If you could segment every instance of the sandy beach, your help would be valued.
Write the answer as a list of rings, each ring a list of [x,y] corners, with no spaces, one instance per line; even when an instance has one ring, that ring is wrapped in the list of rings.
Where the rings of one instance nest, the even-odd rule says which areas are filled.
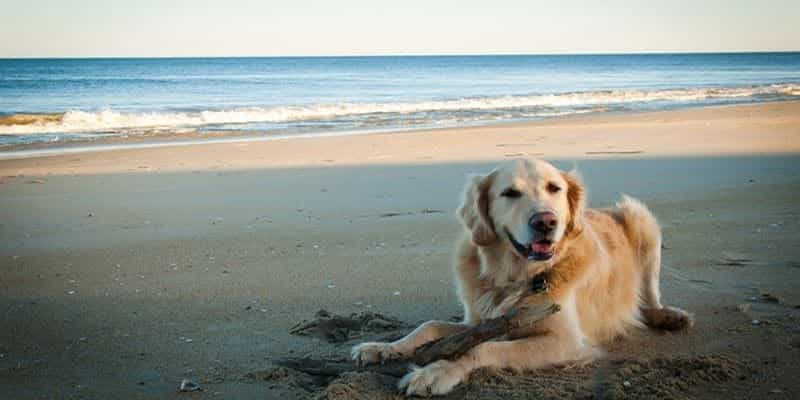
[[[610,345],[607,359],[585,367],[531,372],[479,371],[449,398],[797,398],[800,351],[800,268],[800,101],[639,113],[581,116],[546,121],[388,134],[130,149],[0,161],[0,309],[5,310],[0,335],[0,399],[78,398],[84,399],[216,398],[225,399],[304,398],[394,398],[394,380],[366,371],[327,381],[273,366],[271,360],[289,355],[344,356],[355,342],[402,332],[427,319],[448,319],[461,313],[450,277],[451,248],[460,228],[454,214],[467,173],[487,171],[500,162],[521,157],[542,157],[565,169],[579,168],[586,182],[592,207],[610,206],[623,192],[645,200],[662,223],[665,239],[662,282],[665,302],[695,312],[696,326],[684,335],[643,331]],[[312,318],[320,308],[335,314],[374,312],[403,321],[406,325],[338,343],[288,333],[295,324]],[[199,382],[202,392],[177,393],[182,378]]]

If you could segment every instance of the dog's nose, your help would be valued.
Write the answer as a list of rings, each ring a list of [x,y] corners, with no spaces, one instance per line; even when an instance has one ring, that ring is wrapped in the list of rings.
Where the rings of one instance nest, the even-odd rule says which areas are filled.
[[[537,232],[546,234],[552,232],[556,228],[557,224],[557,216],[552,212],[547,211],[545,212],[540,212],[533,215],[530,220],[529,225]]]

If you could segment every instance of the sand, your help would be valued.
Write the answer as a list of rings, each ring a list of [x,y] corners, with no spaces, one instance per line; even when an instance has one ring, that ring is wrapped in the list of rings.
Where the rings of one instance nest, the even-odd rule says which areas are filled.
[[[466,173],[486,171],[499,162],[516,157],[542,157],[583,172],[593,207],[612,204],[622,192],[644,199],[663,223],[665,238],[663,285],[665,302],[695,312],[698,325],[687,334],[660,334],[646,331],[608,345],[609,358],[586,367],[533,372],[479,371],[450,398],[697,398],[793,398],[800,395],[800,308],[800,219],[796,204],[800,189],[800,102],[570,118],[543,122],[406,133],[124,150],[0,161],[0,307],[4,312],[0,341],[0,398],[393,398],[394,379],[362,371],[329,381],[272,366],[270,361],[282,356],[342,356],[365,335],[330,343],[323,337],[291,335],[289,329],[323,309],[339,315],[374,312],[412,326],[432,318],[447,319],[461,314],[450,279],[450,250],[459,226],[453,214]],[[199,382],[202,392],[177,393],[182,378]]]

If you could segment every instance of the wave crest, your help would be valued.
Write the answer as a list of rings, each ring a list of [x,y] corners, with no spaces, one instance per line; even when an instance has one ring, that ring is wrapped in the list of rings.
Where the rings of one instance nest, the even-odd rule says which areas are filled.
[[[272,123],[319,120],[370,114],[409,114],[423,112],[474,111],[513,109],[543,108],[548,110],[571,107],[575,108],[635,103],[662,102],[683,103],[717,99],[788,97],[800,96],[800,84],[788,83],[749,87],[727,88],[706,88],[651,90],[617,90],[510,96],[465,98],[449,100],[399,103],[355,103],[319,104],[304,106],[284,106],[202,111],[198,112],[157,112],[125,113],[112,110],[105,110],[93,112],[72,110],[61,114],[22,114],[0,117],[0,135],[16,135],[58,133],[110,132],[138,129],[169,129],[223,124]]]

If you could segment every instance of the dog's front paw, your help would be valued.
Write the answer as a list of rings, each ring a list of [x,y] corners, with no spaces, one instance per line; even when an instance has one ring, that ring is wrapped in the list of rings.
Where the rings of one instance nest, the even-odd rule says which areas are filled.
[[[421,368],[416,368],[402,378],[398,385],[400,391],[408,395],[426,396],[447,394],[464,379],[464,372],[456,363],[444,360],[440,360]]]
[[[366,342],[355,346],[351,350],[351,358],[359,365],[364,365],[384,362],[391,359],[402,358],[403,355],[390,343],[376,342]]]

